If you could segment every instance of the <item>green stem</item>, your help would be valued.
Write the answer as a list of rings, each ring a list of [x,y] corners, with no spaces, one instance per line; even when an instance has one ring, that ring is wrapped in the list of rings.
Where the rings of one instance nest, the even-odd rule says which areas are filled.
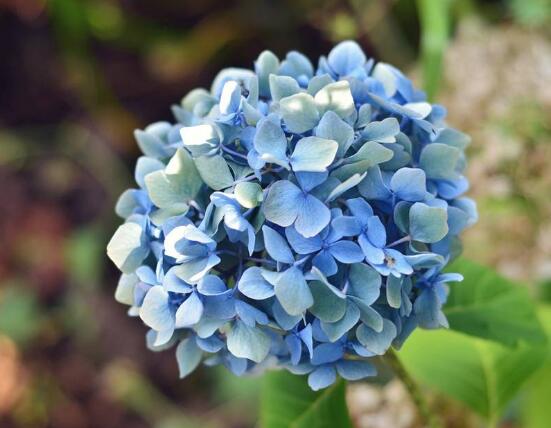
[[[448,40],[450,21],[449,11],[451,2],[450,0],[417,0],[421,29],[421,51],[423,71],[423,85],[427,93],[429,100],[433,100],[439,88],[442,74],[443,56]]]
[[[408,391],[415,405],[422,420],[423,426],[430,428],[443,428],[438,418],[432,412],[421,390],[417,384],[407,371],[400,361],[395,351],[391,349],[386,354],[384,360],[392,369],[394,373],[402,382]]]

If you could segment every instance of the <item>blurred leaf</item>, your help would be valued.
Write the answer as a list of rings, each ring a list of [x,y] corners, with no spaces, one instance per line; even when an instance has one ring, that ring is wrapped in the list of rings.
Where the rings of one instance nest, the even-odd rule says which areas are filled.
[[[346,428],[352,426],[348,413],[345,398],[345,382],[341,380],[327,389],[316,392],[312,391],[307,383],[306,377],[294,375],[285,371],[274,371],[266,374],[263,381],[261,405],[261,428]]]
[[[95,228],[88,228],[74,232],[67,241],[65,249],[66,259],[66,266],[74,281],[83,285],[97,285],[102,274],[104,255],[102,236]]]
[[[547,359],[544,366],[532,377],[526,389],[527,391],[522,400],[523,406],[522,412],[523,428],[548,428],[551,420],[551,408],[549,405],[549,399],[551,396],[551,349],[548,349]],[[551,305],[542,305],[539,309],[539,316],[542,323],[546,329],[547,335],[551,339]]]
[[[467,260],[462,259],[455,262],[449,267],[449,271],[459,272],[465,277],[463,282],[452,285],[450,295],[444,308],[444,312],[449,322],[451,329],[474,336],[495,341],[509,346],[513,346],[521,342],[536,344],[541,344],[545,342],[546,338],[536,314],[535,306],[528,293],[527,289],[501,276],[492,270]]]
[[[15,284],[2,290],[0,294],[0,332],[10,337],[17,343],[23,346],[33,339],[38,332],[40,328],[42,318],[40,312],[39,306],[35,295],[21,284]]]
[[[459,400],[490,421],[490,425],[494,426],[506,404],[513,398],[524,383],[542,364],[547,352],[545,347],[529,347],[523,344],[514,349],[504,347],[495,343],[473,338],[456,332],[443,330],[435,331],[417,330],[408,340],[398,356],[409,372],[418,380],[450,396]]]
[[[509,0],[510,9],[515,20],[523,25],[530,26],[536,26],[545,25],[551,17],[551,2],[548,0]]]
[[[447,45],[449,30],[449,16],[450,0],[417,0],[418,7],[421,26],[421,49],[423,72],[424,87],[427,93],[429,100],[432,100],[436,94],[440,85],[443,61],[443,53]]]

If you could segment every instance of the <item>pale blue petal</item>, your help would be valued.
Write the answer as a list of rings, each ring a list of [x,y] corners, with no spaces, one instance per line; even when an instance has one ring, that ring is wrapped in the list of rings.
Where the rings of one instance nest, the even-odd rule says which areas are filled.
[[[383,143],[394,143],[396,140],[396,136],[400,131],[400,126],[398,121],[394,118],[387,118],[379,122],[372,122],[367,125],[362,132],[362,136],[365,140],[378,142]]]
[[[340,43],[332,49],[328,56],[327,60],[332,70],[340,76],[346,76],[356,69],[363,66],[366,61],[366,57],[361,48],[355,41],[345,41]]]
[[[271,297],[275,294],[274,287],[263,278],[260,267],[249,267],[242,275],[238,283],[239,290],[246,296],[255,300],[263,300]]]
[[[287,240],[295,252],[302,255],[310,254],[316,252],[320,250],[323,244],[322,239],[319,235],[310,238],[306,238],[302,235],[297,232],[293,226],[286,228],[285,232]]]
[[[259,153],[259,157],[264,161],[278,164],[283,166],[287,166],[287,157],[286,153],[287,147],[287,139],[281,127],[278,123],[274,123],[273,117],[267,117],[259,121],[254,138],[254,148]]]
[[[444,238],[448,232],[447,215],[447,210],[442,208],[429,206],[423,203],[418,202],[413,205],[409,211],[410,233],[413,240],[428,243],[432,243],[437,242]]]
[[[291,96],[280,99],[280,112],[284,122],[289,132],[300,134],[310,130],[318,124],[319,120],[319,114],[313,97],[306,93],[298,93]]]
[[[372,377],[377,375],[377,370],[373,365],[366,361],[356,361],[345,360],[337,362],[336,367],[338,372],[341,377],[345,379],[350,381],[354,381],[363,379],[367,377]]]
[[[397,334],[396,326],[390,321],[384,318],[383,323],[383,329],[379,333],[367,326],[363,324],[359,326],[356,332],[357,337],[361,344],[365,346],[365,348],[377,355],[382,355],[387,351]]]
[[[385,246],[387,241],[386,230],[379,217],[377,216],[372,216],[367,219],[367,236],[370,242],[376,247],[381,248]]]
[[[409,168],[405,167],[398,170],[392,177],[390,183],[390,187],[397,197],[403,200],[413,202],[425,200],[426,195],[426,178],[425,173],[422,169],[416,168]]]
[[[183,378],[192,373],[201,361],[202,353],[201,349],[197,346],[194,340],[190,338],[186,338],[179,343],[176,349],[176,358],[178,363],[179,373],[179,377]]]
[[[373,211],[370,205],[362,198],[353,198],[355,199],[350,199],[346,202],[347,206],[355,217],[359,221],[361,225],[367,225],[367,219],[373,215]]]
[[[368,239],[364,233],[358,237],[358,242],[368,262],[374,265],[378,265],[383,263],[385,255],[382,249],[374,246]]]
[[[338,144],[337,157],[343,157],[354,140],[354,129],[349,124],[344,121],[333,111],[327,111],[321,119],[315,131],[315,135],[322,138],[336,141]]]
[[[364,255],[360,247],[355,243],[351,241],[339,241],[332,244],[329,250],[332,256],[340,262],[348,264],[361,262],[364,258]]]
[[[156,331],[161,331],[173,328],[174,324],[174,317],[170,310],[168,302],[169,296],[162,286],[153,286],[147,293],[143,301],[139,314],[144,323]]]
[[[294,171],[313,172],[324,172],[334,159],[339,145],[335,141],[317,137],[306,137],[299,140],[291,157],[290,162]]]
[[[313,372],[309,374],[308,379],[308,384],[312,390],[317,391],[325,388],[329,386],[335,382],[336,378],[336,373],[335,369],[331,366],[323,366],[316,368]]]
[[[354,327],[360,318],[360,312],[358,308],[355,304],[348,303],[347,308],[345,314],[342,318],[335,322],[330,323],[323,321],[321,323],[321,327],[331,342],[335,342]]]
[[[299,315],[305,312],[309,307],[313,305],[313,297],[301,271],[296,267],[293,266],[287,270],[280,276],[278,281],[275,286],[275,293],[284,310],[290,315]]]
[[[235,356],[239,358],[246,358],[258,363],[264,360],[268,354],[271,342],[269,336],[259,328],[250,326],[239,320],[234,323],[233,328],[227,333],[227,346],[229,351]]]
[[[194,292],[181,304],[176,312],[175,319],[175,324],[176,328],[189,327],[199,322],[203,314],[204,307],[202,301],[197,293]]]
[[[265,201],[262,207],[267,220],[284,227],[290,226],[296,220],[301,202],[302,194],[301,190],[295,185],[289,181],[285,180],[281,180],[276,182],[271,186]]]
[[[325,204],[315,197],[311,195],[307,195],[301,202],[298,209],[295,225],[296,231],[306,237],[313,237],[322,231],[329,223],[331,219],[330,209]]]

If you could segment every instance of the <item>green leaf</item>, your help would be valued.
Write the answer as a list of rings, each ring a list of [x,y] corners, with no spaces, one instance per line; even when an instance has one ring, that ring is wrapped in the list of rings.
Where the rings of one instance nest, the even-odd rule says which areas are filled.
[[[195,198],[201,187],[202,183],[197,170],[191,157],[187,151],[182,149],[178,149],[174,156],[171,158],[164,171],[155,171],[145,176],[145,182],[148,193],[153,203],[160,208],[168,208],[175,204],[181,205],[190,200]]]
[[[223,157],[219,155],[213,156],[202,156],[195,159],[195,164],[203,181],[211,188],[215,190],[221,190],[231,186],[233,184],[234,180],[227,162],[225,161]]]
[[[260,427],[268,428],[351,428],[352,426],[347,410],[345,396],[345,382],[340,380],[330,387],[322,391],[314,392],[309,387],[305,376],[297,376],[284,371],[274,371],[266,374],[263,381],[260,414]]]
[[[549,397],[551,397],[551,346],[548,346],[547,358],[544,366],[539,369],[531,379],[527,385],[526,392],[522,398],[522,418],[523,422],[522,426],[525,428],[547,428],[551,419],[551,408],[549,405]],[[547,305],[541,305],[538,310],[539,318],[546,330],[548,338],[551,338],[551,306]]]
[[[523,344],[514,349],[508,348],[492,342],[474,338],[453,331],[445,330],[431,331],[418,330],[408,339],[398,356],[406,368],[417,380],[438,390],[464,403],[472,409],[495,424],[500,413],[525,382],[543,363],[546,353],[545,347],[529,347]]]
[[[495,341],[510,346],[523,342],[534,344],[541,344],[545,342],[546,338],[536,314],[535,308],[526,288],[516,284],[499,275],[490,269],[479,265],[473,262],[462,259],[452,264],[448,270],[461,273],[465,278],[463,282],[452,285],[450,295],[444,308],[444,312],[452,329],[474,336]]]
[[[8,336],[22,346],[29,344],[40,331],[43,320],[43,316],[40,310],[39,302],[26,284],[17,282],[13,283],[2,283],[3,287],[0,291],[0,333]]]

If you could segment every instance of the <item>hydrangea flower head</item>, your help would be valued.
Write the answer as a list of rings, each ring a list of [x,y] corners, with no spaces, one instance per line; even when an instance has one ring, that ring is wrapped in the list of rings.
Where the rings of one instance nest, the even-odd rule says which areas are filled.
[[[275,366],[306,375],[313,390],[329,386],[339,376],[352,381],[376,374],[370,359],[402,344],[415,328],[436,328],[448,326],[441,308],[447,297],[447,282],[462,280],[460,275],[441,272],[458,250],[458,234],[477,220],[475,203],[463,195],[469,184],[463,174],[468,136],[446,125],[444,107],[426,102],[426,98],[396,67],[368,60],[358,44],[348,40],[336,46],[327,57],[321,57],[316,68],[304,55],[292,51],[282,60],[266,50],[256,59],[253,70],[233,68],[220,72],[209,90],[194,89],[173,110],[176,123],[158,122],[135,132],[137,142],[144,155],[137,160],[135,176],[137,187],[122,193],[115,210],[125,220],[108,244],[107,252],[122,273],[115,297],[148,326],[147,343],[153,351],[175,347],[182,378],[190,373],[202,362],[207,365],[223,364],[236,375]]]

